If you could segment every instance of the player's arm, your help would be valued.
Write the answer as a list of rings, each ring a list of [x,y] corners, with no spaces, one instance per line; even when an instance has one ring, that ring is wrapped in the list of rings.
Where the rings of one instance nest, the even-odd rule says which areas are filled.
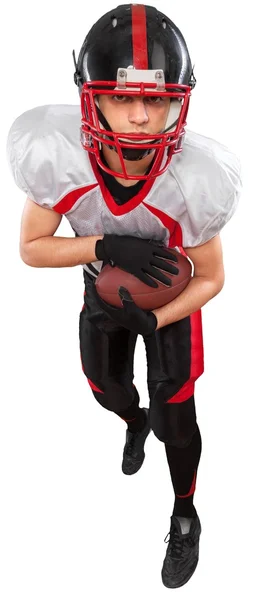
[[[28,197],[23,210],[21,223],[20,238],[20,255],[22,259],[27,265],[35,267],[70,267],[90,262],[97,260],[94,249],[97,240],[102,238],[102,236],[96,236],[69,238],[54,236],[61,222],[63,216],[50,209],[44,208],[38,205]]]
[[[194,275],[189,284],[181,294],[171,302],[162,307],[152,311],[156,316],[158,324],[157,329],[171,323],[179,320],[197,311],[203,306],[212,298],[220,292],[224,284],[224,270],[222,250],[220,236],[218,235],[202,245],[194,248],[185,248],[185,252],[192,261],[194,265]]]

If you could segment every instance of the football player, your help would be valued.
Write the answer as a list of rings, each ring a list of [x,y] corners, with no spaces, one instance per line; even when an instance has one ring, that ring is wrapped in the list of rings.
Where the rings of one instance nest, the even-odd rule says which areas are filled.
[[[122,467],[123,474],[132,475],[141,468],[145,456],[144,445],[151,429],[164,445],[175,496],[170,522],[169,540],[162,570],[162,583],[169,588],[183,586],[192,575],[198,563],[201,524],[193,501],[201,449],[201,437],[196,418],[194,391],[196,381],[203,372],[203,352],[201,307],[221,291],[224,281],[222,250],[219,234],[236,209],[241,185],[239,161],[226,147],[211,139],[185,129],[191,93],[196,83],[188,48],[181,32],[169,18],[152,6],[122,5],[102,16],[87,34],[77,59],[74,52],[75,72],[74,78],[80,95],[80,106],[58,105],[41,106],[25,112],[14,121],[8,137],[8,156],[16,183],[27,195],[21,226],[20,250],[22,261],[34,267],[71,267],[82,264],[85,288],[79,327],[82,367],[96,400],[107,410],[115,412],[127,425]],[[153,288],[160,281],[170,286],[170,275],[178,273],[177,259],[165,264],[165,257],[170,257],[166,247],[174,248],[186,254],[194,263],[194,274],[187,288],[172,302],[156,310],[146,311],[137,308],[126,288],[119,291],[123,307],[115,308],[102,301],[96,292],[95,279],[104,264],[115,264],[128,271]],[[149,408],[139,407],[139,394],[133,382],[133,358],[138,334],[143,336],[146,349]],[[54,236],[64,214],[76,235],[69,238]]]

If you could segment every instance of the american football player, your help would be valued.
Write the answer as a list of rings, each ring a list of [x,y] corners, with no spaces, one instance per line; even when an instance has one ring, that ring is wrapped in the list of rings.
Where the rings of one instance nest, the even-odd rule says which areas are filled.
[[[201,437],[196,418],[194,385],[204,370],[201,308],[222,290],[224,273],[220,232],[236,210],[241,184],[239,159],[220,143],[186,129],[186,121],[191,97],[196,81],[188,49],[182,33],[170,19],[152,6],[129,4],[119,6],[101,17],[88,32],[77,58],[74,51],[75,79],[81,104],[40,106],[27,111],[15,120],[8,135],[8,157],[16,183],[27,195],[21,223],[20,255],[25,264],[35,267],[73,267],[82,264],[84,280],[84,305],[80,313],[79,330],[82,367],[95,399],[106,409],[115,413],[126,423],[126,437],[122,461],[122,471],[129,476],[138,472],[145,458],[145,441],[151,430],[164,445],[175,496],[170,521],[169,539],[162,570],[162,583],[169,588],[181,587],[190,579],[198,564],[201,523],[193,501],[201,450]],[[136,307],[127,289],[120,289],[123,308],[115,308],[101,300],[96,291],[95,280],[103,265],[115,263],[149,285],[149,290],[157,285],[158,280],[170,286],[170,275],[178,273],[177,259],[165,264],[168,248],[175,248],[189,257],[194,264],[194,274],[188,286],[175,300],[157,310],[145,311]],[[133,358],[138,335],[142,335],[146,347],[149,408],[140,406],[139,394],[133,381]],[[69,238],[54,236],[64,215],[74,231]]]

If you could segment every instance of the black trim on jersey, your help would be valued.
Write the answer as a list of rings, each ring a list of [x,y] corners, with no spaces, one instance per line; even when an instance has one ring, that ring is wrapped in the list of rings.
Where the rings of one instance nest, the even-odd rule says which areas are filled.
[[[92,273],[93,273],[97,276],[99,275],[99,271],[94,267],[92,263],[85,263],[86,265]]]
[[[146,182],[147,181],[141,180],[135,184],[128,187],[124,186],[117,181],[113,175],[111,175],[99,167],[98,167],[101,173],[101,175],[107,188],[113,197],[114,201],[119,205],[123,205],[138,194],[143,187]],[[101,154],[101,158],[104,164],[108,167],[108,165],[102,153]],[[148,171],[150,171],[152,165],[150,165]]]
[[[102,170],[101,171],[102,176],[106,186],[112,195],[114,200],[115,200],[116,204],[121,205],[127,202],[139,192],[144,185],[145,181],[139,181],[134,185],[126,187],[121,184],[111,175]]]

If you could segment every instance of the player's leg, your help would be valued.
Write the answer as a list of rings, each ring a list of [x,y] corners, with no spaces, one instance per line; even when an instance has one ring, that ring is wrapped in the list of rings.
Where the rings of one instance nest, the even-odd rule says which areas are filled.
[[[188,516],[194,513],[193,504],[193,492],[195,488],[197,470],[201,451],[200,434],[196,419],[194,396],[194,386],[196,379],[203,373],[203,348],[202,337],[201,316],[200,311],[191,316],[157,330],[155,334],[145,341],[146,347],[148,376],[147,374],[150,402],[150,421],[151,427],[158,439],[164,442],[175,494],[175,500],[174,509],[177,515],[177,506],[181,510],[183,504],[185,512]],[[177,497],[182,501],[177,502]]]
[[[80,343],[82,367],[96,399],[102,406],[118,415],[127,425],[126,438],[123,452],[122,467],[123,473],[129,475],[136,473],[141,467],[145,458],[144,449],[145,441],[150,431],[148,415],[148,409],[139,407],[139,396],[133,381],[134,376],[133,369],[134,353],[137,335],[118,325],[112,320],[96,305],[91,293],[91,287],[93,283],[90,277],[85,274],[85,295],[84,299],[85,303],[80,314]]]
[[[198,425],[195,419],[194,396],[192,396],[181,404],[174,404],[172,408],[174,416],[174,443],[165,443],[165,450],[174,489],[175,493],[175,500],[172,515],[187,517],[196,517],[196,511],[193,503],[196,481],[197,471],[201,454],[201,437]],[[188,427],[188,431],[184,438],[182,431],[183,425]]]
[[[200,522],[193,503],[197,472],[201,451],[201,438],[196,419],[194,396],[194,386],[196,379],[203,373],[203,353],[201,315],[200,311],[187,318],[162,328],[147,340],[145,340],[146,346],[148,369],[148,385],[150,400],[150,421],[151,427],[159,440],[164,442],[171,477],[175,494],[175,500],[171,520],[170,540],[162,572],[163,583],[169,587],[176,587],[185,583],[190,578],[196,567],[198,559],[198,549],[200,530]],[[188,559],[183,562],[183,553],[185,549],[185,544],[189,544]]]
[[[139,407],[139,396],[133,381],[134,376],[133,369],[133,359],[137,335],[117,325],[95,304],[90,292],[93,281],[89,274],[84,273],[85,284],[84,305],[80,314],[79,329],[81,360],[83,370],[87,378],[93,394],[97,401],[105,408],[115,413],[129,425],[140,428],[145,417],[144,412]]]
[[[137,335],[118,325],[112,320],[96,305],[91,293],[92,279],[86,274],[84,274],[85,288],[84,305],[80,314],[79,332],[82,367],[97,401],[108,410],[114,412],[127,424],[126,439],[123,452],[122,467],[123,473],[129,475],[136,473],[141,467],[145,458],[144,449],[145,440],[150,431],[148,416],[148,409],[139,408],[139,396],[133,381],[134,375],[133,371],[134,353]]]

